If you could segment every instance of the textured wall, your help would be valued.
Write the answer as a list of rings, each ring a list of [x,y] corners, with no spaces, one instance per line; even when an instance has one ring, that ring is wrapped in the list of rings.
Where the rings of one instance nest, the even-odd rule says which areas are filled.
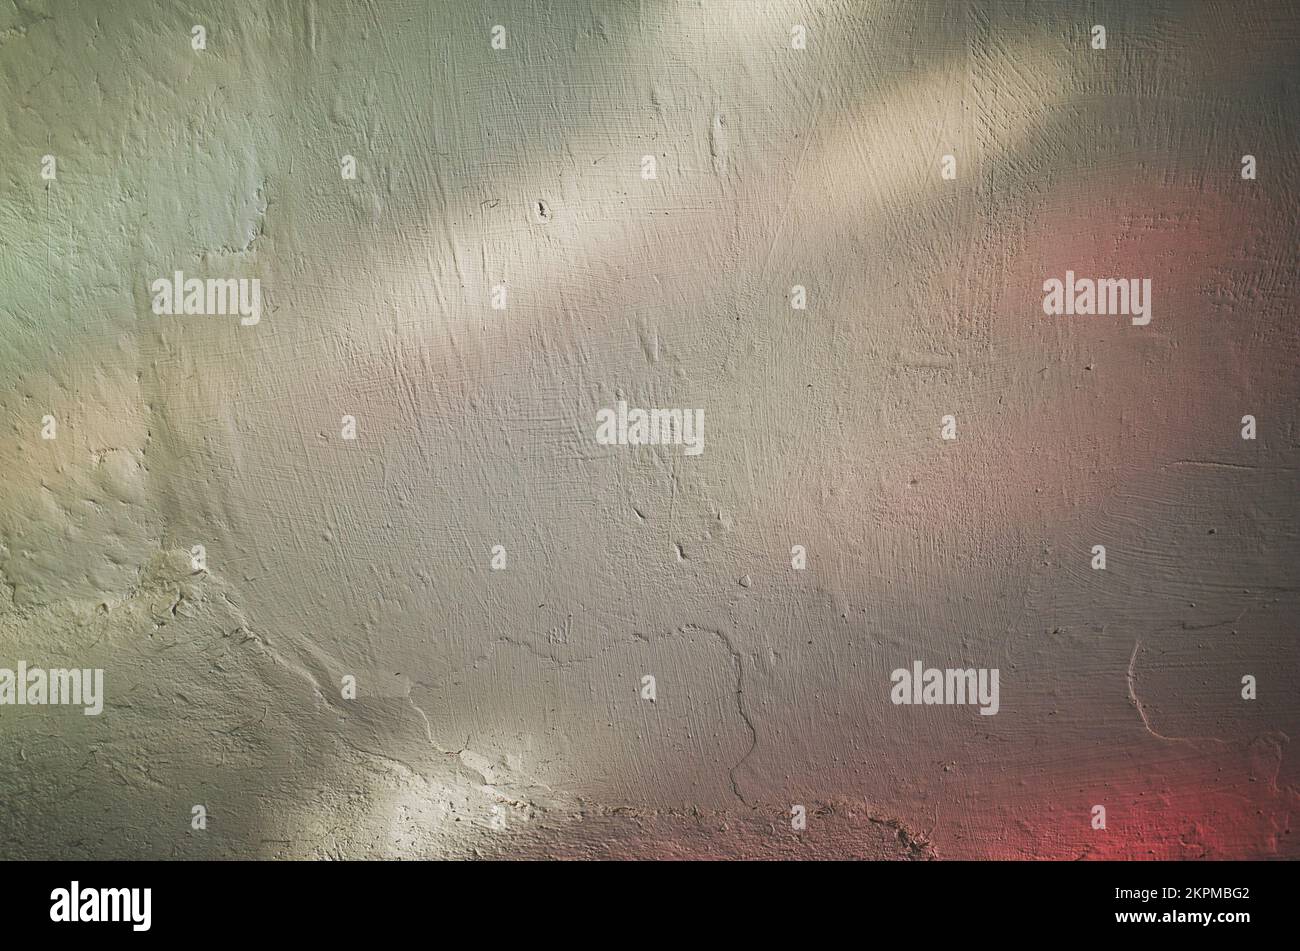
[[[460,856],[1296,857],[1298,670],[1297,171],[1300,11],[1285,3],[741,2],[548,2],[15,0],[0,9],[0,366],[0,666],[103,668],[105,708],[0,705],[0,853],[7,857]],[[1076,275],[1151,280],[1151,320],[1044,314],[1044,280]],[[155,314],[151,283],[174,274],[261,281],[261,317]],[[891,671],[926,666],[999,670],[999,710],[891,702]],[[601,444],[596,415],[618,404],[704,411],[704,449]]]

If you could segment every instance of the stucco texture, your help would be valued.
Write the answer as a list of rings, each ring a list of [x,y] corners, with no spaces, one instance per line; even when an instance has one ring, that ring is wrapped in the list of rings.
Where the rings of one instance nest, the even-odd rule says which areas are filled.
[[[1300,515],[1297,302],[1300,11],[1286,3],[798,2],[550,2],[11,0],[0,7],[0,664],[104,669],[104,708],[0,705],[0,854],[7,858],[611,857],[876,858],[1296,858]],[[1151,279],[1151,319],[1044,314],[1044,281],[1066,275]],[[598,442],[597,413],[618,404],[703,410],[703,451]],[[154,313],[151,282],[175,274],[261,281],[261,318]],[[1000,710],[892,702],[891,671],[925,666],[1000,670]]]

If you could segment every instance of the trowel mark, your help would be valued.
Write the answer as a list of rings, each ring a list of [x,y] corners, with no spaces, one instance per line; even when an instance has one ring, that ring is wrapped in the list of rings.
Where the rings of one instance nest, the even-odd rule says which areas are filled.
[[[1137,656],[1141,646],[1141,641],[1137,640],[1135,644],[1130,660],[1127,672],[1127,684],[1130,701],[1139,713],[1143,724],[1147,732],[1158,739],[1170,742],[1192,742],[1184,738],[1168,737],[1157,732],[1152,726],[1145,709],[1136,691],[1135,666]]]
[[[725,117],[720,113],[715,113],[712,120],[709,139],[710,154],[714,173],[720,177],[726,175],[728,156],[728,142]]]
[[[1137,710],[1147,732],[1152,736],[1163,741],[1175,743],[1198,744],[1207,744],[1223,747],[1228,745],[1226,741],[1213,737],[1176,737],[1163,735],[1154,729],[1145,708],[1137,694],[1135,669],[1137,657],[1142,644],[1139,638],[1135,643],[1127,671],[1127,684],[1130,701]]]
[[[659,340],[657,330],[643,323],[638,329],[638,337],[648,363],[653,365],[659,362]]]
[[[308,41],[309,51],[314,54],[317,48],[316,7],[315,0],[309,0],[305,7],[306,29],[306,33]]]

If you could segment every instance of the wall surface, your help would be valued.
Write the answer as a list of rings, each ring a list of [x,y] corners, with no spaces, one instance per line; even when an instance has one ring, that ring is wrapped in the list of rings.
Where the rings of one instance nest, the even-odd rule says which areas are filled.
[[[0,17],[0,666],[104,670],[103,712],[65,705],[0,704],[0,855],[7,857],[498,857],[1297,858],[1300,568],[1299,194],[1300,10],[1288,3],[554,0],[550,2],[11,0]],[[1150,279],[1150,319],[1044,313],[1044,281],[1077,277]],[[597,414],[619,405],[703,410],[703,449],[598,441]],[[924,667],[999,671],[997,714],[970,704],[895,704],[893,671]],[[260,317],[156,313],[155,280],[258,279]]]

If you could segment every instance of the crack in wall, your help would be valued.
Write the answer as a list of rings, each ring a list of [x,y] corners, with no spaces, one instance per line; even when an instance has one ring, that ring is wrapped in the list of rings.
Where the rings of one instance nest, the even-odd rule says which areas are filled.
[[[736,669],[736,682],[735,697],[738,714],[747,727],[751,737],[750,746],[743,756],[728,771],[729,782],[733,793],[740,802],[751,809],[758,807],[749,801],[740,790],[736,776],[737,772],[748,760],[757,748],[759,741],[757,730],[745,706],[744,695],[744,667],[741,655],[726,634],[722,631],[690,625],[679,628],[684,633],[704,633],[716,636],[726,648]]]

